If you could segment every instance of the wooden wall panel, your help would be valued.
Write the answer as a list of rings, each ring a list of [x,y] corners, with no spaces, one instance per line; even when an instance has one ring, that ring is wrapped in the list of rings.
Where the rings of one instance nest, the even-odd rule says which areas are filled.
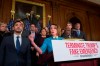
[[[96,40],[99,41],[100,39],[100,35],[99,37],[100,33],[100,29],[99,31],[100,27],[100,17],[95,14],[91,14],[93,13],[89,14],[90,27],[91,30],[92,40]]]
[[[8,23],[9,20],[11,16],[10,17],[10,13],[12,5],[12,4],[11,0],[2,0],[1,13],[0,12],[1,16],[1,21],[6,22],[4,23]]]
[[[52,18],[53,20],[52,13],[52,8],[51,3],[45,3],[46,15],[46,19],[45,17],[46,21],[46,25],[47,25],[49,20],[48,16],[51,16],[51,24],[52,22]]]
[[[66,7],[61,5],[60,4],[59,11],[60,9],[59,15],[60,19],[60,23],[59,23],[63,30],[65,27],[67,22],[66,17]]]
[[[2,10],[3,0],[0,0],[0,21],[2,21]]]
[[[59,4],[55,2],[53,2],[52,5],[52,14],[53,20],[52,20],[54,24],[59,24],[60,22],[60,17],[62,17],[58,15],[60,15],[59,12]]]
[[[45,14],[46,18],[46,25],[48,22],[48,15],[51,15],[52,19],[51,17],[51,22],[57,24],[58,24],[63,28],[65,28],[66,24],[69,20],[71,17],[75,16],[80,19],[81,22],[83,27],[83,30],[87,35],[88,40],[100,40],[99,33],[100,35],[100,31],[97,29],[100,29],[99,24],[100,26],[100,9],[98,8],[94,8],[94,6],[92,10],[91,6],[86,5],[83,3],[78,2],[77,4],[77,1],[70,2],[70,0],[66,1],[62,0],[28,0],[26,1],[31,1],[45,4],[46,11],[45,12],[46,16]],[[4,0],[0,0],[0,19],[5,22],[8,23],[9,20],[11,16],[10,13],[12,7],[12,3],[11,0],[6,0],[8,1]],[[97,7],[99,7],[98,5]],[[74,12],[74,16],[73,14]]]
[[[100,16],[96,16],[95,21],[94,21],[96,26],[95,29],[95,34],[94,34],[96,38],[95,40],[98,40],[96,41],[100,40],[100,35],[99,37],[100,33]]]

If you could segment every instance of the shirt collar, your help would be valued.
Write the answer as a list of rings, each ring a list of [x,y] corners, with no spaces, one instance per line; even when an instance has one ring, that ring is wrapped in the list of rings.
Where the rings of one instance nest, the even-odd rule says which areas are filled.
[[[53,39],[58,38],[58,36],[54,36],[52,37]]]
[[[35,31],[31,31],[31,33],[35,33]]]
[[[22,34],[18,35],[14,34],[14,38],[15,37],[19,36],[20,39],[21,35]]]
[[[81,30],[76,30],[79,31]]]

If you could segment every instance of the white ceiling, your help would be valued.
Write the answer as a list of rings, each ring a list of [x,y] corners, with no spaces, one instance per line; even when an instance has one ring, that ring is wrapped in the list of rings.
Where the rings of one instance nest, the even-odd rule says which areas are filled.
[[[100,0],[86,0],[94,3],[95,3],[100,5]]]

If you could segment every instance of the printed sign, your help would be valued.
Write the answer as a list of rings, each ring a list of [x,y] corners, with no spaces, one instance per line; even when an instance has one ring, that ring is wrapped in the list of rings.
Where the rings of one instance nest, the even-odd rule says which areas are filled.
[[[80,60],[85,59],[100,58],[100,41],[73,41],[59,40],[52,40],[52,44],[54,57],[54,61],[56,62],[65,61]]]

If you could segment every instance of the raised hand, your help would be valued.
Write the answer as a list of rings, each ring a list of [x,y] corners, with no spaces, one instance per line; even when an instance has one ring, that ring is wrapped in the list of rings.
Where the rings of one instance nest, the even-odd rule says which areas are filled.
[[[34,42],[34,34],[30,34],[28,37],[31,42]]]

